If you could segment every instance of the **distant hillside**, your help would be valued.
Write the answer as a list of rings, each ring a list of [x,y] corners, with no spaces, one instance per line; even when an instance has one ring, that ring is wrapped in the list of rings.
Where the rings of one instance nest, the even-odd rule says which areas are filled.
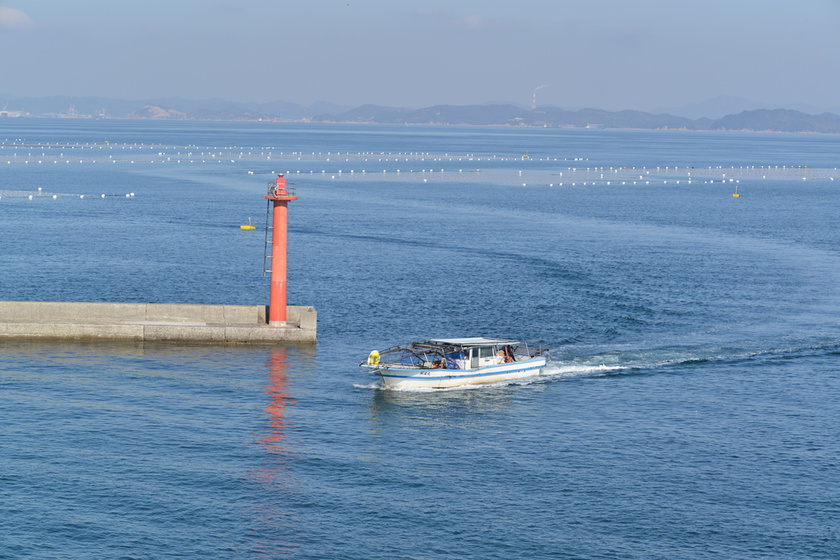
[[[715,120],[712,128],[718,130],[742,130],[765,131],[792,132],[837,133],[840,129],[840,116],[830,113],[825,113],[817,115],[809,115],[794,110],[778,109],[772,110],[761,109],[752,111],[747,111],[734,115],[729,115]]]
[[[831,108],[821,110],[808,104],[802,103],[769,106],[763,103],[734,96],[719,96],[704,101],[683,106],[662,108],[655,112],[672,114],[693,119],[707,118],[714,119],[749,111],[761,109],[785,109],[798,111],[812,115],[825,112],[836,112],[840,110]]]
[[[146,105],[139,109],[128,114],[125,118],[140,119],[183,119],[187,116],[184,113],[174,110],[167,110],[158,106]]]
[[[132,101],[113,98],[57,96],[37,98],[29,97],[16,98],[7,96],[0,96],[0,106],[5,111],[26,116],[112,118],[163,118],[209,120],[287,120],[291,121],[306,120],[317,114],[328,112],[346,112],[350,107],[320,102],[307,106],[279,101],[264,103],[246,103],[230,102],[222,99],[194,100],[179,98],[164,98]]]
[[[554,107],[540,107],[530,110],[509,104],[468,105],[464,106],[443,105],[414,109],[369,105],[352,108],[324,103],[307,106],[280,101],[265,103],[237,103],[220,99],[190,100],[179,98],[166,98],[137,101],[92,97],[56,97],[16,98],[0,97],[0,117],[31,116],[47,117],[206,120],[232,121],[243,120],[338,122],[349,123],[471,125],[638,129],[663,129],[840,133],[840,116],[832,113],[811,114],[789,109],[762,109],[748,110],[714,119],[681,117],[666,113],[651,113],[628,110],[614,112],[596,109],[566,110]]]
[[[315,116],[312,120],[318,122],[357,122],[387,124],[421,124],[484,125],[648,129],[674,129],[697,130],[801,132],[840,133],[840,116],[830,113],[813,115],[785,109],[763,109],[747,111],[717,119],[692,119],[666,114],[656,114],[629,110],[614,112],[595,109],[585,109],[570,111],[552,107],[540,107],[531,111],[511,105],[437,106],[420,109],[401,109],[371,105],[367,105],[336,115],[325,114]]]

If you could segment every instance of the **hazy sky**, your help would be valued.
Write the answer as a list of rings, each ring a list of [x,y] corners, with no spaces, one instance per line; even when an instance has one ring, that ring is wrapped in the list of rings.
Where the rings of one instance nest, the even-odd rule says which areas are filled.
[[[141,0],[0,0],[0,92],[17,96],[79,95],[139,99],[175,96],[197,99],[219,98],[259,102],[281,100],[304,104],[325,101],[352,106],[368,103],[407,107],[513,101],[528,106],[537,87],[538,102],[568,108],[649,109],[684,105],[727,94],[770,104],[808,103],[819,108],[840,107],[840,0],[444,0]]]

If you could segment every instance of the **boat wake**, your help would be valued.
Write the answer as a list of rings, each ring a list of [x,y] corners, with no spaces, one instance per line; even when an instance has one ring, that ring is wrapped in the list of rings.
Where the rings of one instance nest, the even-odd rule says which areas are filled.
[[[788,359],[817,354],[840,352],[840,341],[832,338],[816,341],[801,340],[784,342],[776,340],[741,341],[730,345],[716,344],[668,346],[644,348],[627,348],[584,355],[570,355],[569,349],[552,350],[552,355],[560,357],[549,362],[540,377],[553,377],[559,380],[571,378],[616,375],[648,372],[655,370],[678,368],[683,366],[707,363],[720,364],[733,364],[746,361],[759,360]]]

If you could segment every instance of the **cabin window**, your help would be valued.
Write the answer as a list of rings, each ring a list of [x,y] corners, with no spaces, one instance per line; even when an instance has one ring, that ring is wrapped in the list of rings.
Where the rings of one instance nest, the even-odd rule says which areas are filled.
[[[480,358],[487,358],[495,356],[495,351],[493,347],[481,347],[477,350],[479,350],[479,354]]]
[[[471,348],[471,367],[476,368],[497,363],[497,358],[495,348],[491,346],[487,346],[485,347],[475,347]]]

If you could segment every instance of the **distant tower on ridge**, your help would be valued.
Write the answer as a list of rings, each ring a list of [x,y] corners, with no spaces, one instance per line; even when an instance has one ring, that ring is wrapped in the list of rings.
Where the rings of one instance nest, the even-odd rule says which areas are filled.
[[[536,92],[541,89],[547,87],[543,85],[536,87],[533,93],[531,108],[531,110],[536,109],[537,105],[536,98]]]

